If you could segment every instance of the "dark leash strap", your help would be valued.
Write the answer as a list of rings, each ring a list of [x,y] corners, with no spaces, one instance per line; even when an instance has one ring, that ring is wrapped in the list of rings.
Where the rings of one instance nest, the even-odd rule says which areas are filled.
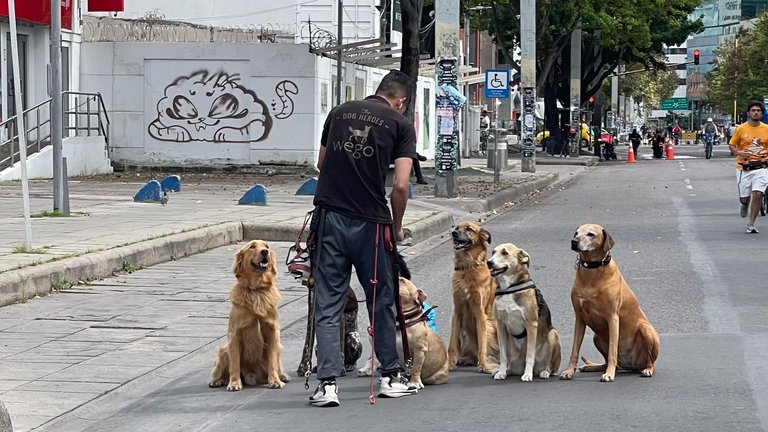
[[[401,334],[405,365],[405,374],[410,378],[411,371],[413,360],[408,341],[406,324],[399,293],[399,278],[401,269],[393,225],[384,225],[385,242],[385,246],[389,255],[391,265],[392,265],[393,278],[394,298],[396,309],[396,318],[400,328]]]

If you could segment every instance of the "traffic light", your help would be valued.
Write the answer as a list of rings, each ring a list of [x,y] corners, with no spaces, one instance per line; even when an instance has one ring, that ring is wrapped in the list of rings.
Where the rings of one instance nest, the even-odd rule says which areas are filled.
[[[589,97],[588,102],[588,106],[590,110],[593,110],[595,105],[596,97],[593,95]]]
[[[694,63],[695,65],[699,65],[699,61],[700,51],[699,49],[694,49],[693,54],[694,59]]]

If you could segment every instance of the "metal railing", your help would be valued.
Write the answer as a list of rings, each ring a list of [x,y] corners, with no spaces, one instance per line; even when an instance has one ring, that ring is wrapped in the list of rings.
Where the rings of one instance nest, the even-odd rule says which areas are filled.
[[[63,138],[74,136],[89,136],[96,135],[105,137],[105,150],[109,153],[109,131],[110,123],[103,99],[99,93],[73,92],[63,92]],[[27,149],[27,156],[36,153],[50,144],[51,140],[51,100],[50,98],[23,111]],[[19,135],[15,116],[0,122],[0,171],[13,165],[20,160]]]

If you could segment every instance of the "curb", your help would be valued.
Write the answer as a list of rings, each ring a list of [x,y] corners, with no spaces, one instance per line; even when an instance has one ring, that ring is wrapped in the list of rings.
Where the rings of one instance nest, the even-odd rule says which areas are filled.
[[[48,295],[55,284],[67,284],[112,276],[115,272],[122,271],[125,262],[136,268],[148,267],[244,240],[259,239],[270,241],[294,241],[298,232],[301,228],[302,222],[269,225],[247,221],[240,221],[205,227],[156,239],[142,241],[129,245],[11,271],[0,273],[0,307],[40,295]],[[444,211],[425,218],[407,225],[413,234],[414,244],[422,241],[434,235],[447,230],[453,225],[453,217]]]
[[[53,285],[62,282],[75,283],[82,280],[97,279],[108,277],[123,269],[123,263],[127,262],[138,268],[150,266],[237,242],[243,239],[241,222],[227,222],[219,225],[197,229],[156,239],[143,241],[130,245],[53,262],[0,274],[0,307],[38,295],[45,295],[50,293]]]
[[[515,186],[509,188],[498,193],[486,200],[482,203],[484,208],[479,211],[490,211],[499,207],[508,202],[515,201],[524,196],[535,191],[549,186],[555,183],[559,178],[559,173],[548,173],[541,178],[537,179],[532,182],[528,182]]]

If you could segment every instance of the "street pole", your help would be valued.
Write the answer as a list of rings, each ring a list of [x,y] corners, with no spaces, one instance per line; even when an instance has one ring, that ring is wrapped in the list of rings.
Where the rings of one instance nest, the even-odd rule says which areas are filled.
[[[470,131],[468,130],[469,112],[469,100],[462,111],[462,119],[463,131],[461,156],[467,159],[470,155],[470,150],[469,141]],[[469,57],[470,29],[470,21],[469,17],[466,13],[464,16],[464,31],[465,35],[464,52],[464,64],[468,69],[470,64]],[[465,96],[469,99],[469,84],[465,83],[463,87]],[[461,165],[461,159],[459,159],[459,165]]]
[[[619,90],[619,75],[614,75],[611,79],[611,117],[610,121],[606,126],[606,128],[612,131],[615,126],[615,120],[617,116],[618,112]],[[619,66],[618,67],[619,74],[623,71],[623,67]]]
[[[336,96],[337,106],[342,103],[342,52],[343,28],[343,0],[338,0],[338,14],[337,21],[338,19],[337,30],[337,66],[336,75],[337,87]]]
[[[498,113],[498,109],[501,103],[497,97],[494,104],[494,154],[494,184],[500,184],[500,163],[499,140],[499,132]]]
[[[458,165],[459,147],[459,115],[447,96],[439,96],[435,97],[438,133],[435,148],[436,153],[435,160],[437,174],[435,180],[435,197],[455,198],[455,171]],[[445,85],[456,88],[459,75],[459,24],[460,20],[459,7],[459,0],[442,0],[435,2],[435,33],[436,83],[438,87]]]
[[[64,196],[63,180],[63,167],[62,124],[63,117],[62,108],[61,56],[61,0],[51,0],[50,54],[51,72],[51,100],[51,122],[50,129],[53,163],[53,192],[54,198],[53,207],[54,211],[61,211],[64,207],[64,200],[69,198]]]
[[[581,30],[578,28],[572,32],[571,39],[571,64],[570,95],[571,103],[570,110],[571,116],[570,120],[571,126],[571,131],[575,131],[571,137],[569,152],[570,157],[579,157],[581,134],[580,117],[581,95],[581,65],[582,37]]]
[[[27,167],[27,145],[23,111],[24,111],[20,73],[18,42],[15,8],[14,0],[8,0],[8,7],[9,13],[13,76],[14,80],[13,85],[15,89],[16,122],[19,141],[19,152],[22,183],[22,196],[25,234],[24,239],[24,246],[28,253],[32,250],[32,233],[30,209],[30,202],[29,187]]]
[[[535,172],[535,144],[534,140],[535,130],[535,112],[536,64],[536,0],[520,0],[521,55],[522,112],[523,119],[522,128],[521,172]]]

